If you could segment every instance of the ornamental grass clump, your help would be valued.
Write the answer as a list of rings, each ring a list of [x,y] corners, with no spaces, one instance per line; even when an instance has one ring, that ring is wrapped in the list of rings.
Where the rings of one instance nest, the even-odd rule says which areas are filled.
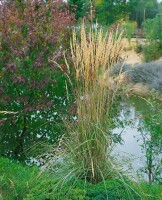
[[[77,120],[74,126],[69,126],[68,131],[69,135],[66,141],[66,150],[70,153],[71,161],[76,168],[73,170],[78,174],[79,178],[82,178],[95,184],[105,179],[107,179],[113,176],[114,172],[110,158],[109,152],[111,140],[110,134],[110,130],[114,124],[113,121],[113,106],[115,103],[115,99],[119,84],[112,84],[111,72],[114,64],[118,62],[123,49],[122,38],[122,33],[116,32],[103,33],[102,29],[98,30],[97,29],[88,31],[86,33],[84,23],[78,33],[74,28],[71,43],[71,51],[73,67],[73,74],[75,79],[75,83],[73,86],[77,107]],[[70,71],[70,67],[67,62],[67,67]]]

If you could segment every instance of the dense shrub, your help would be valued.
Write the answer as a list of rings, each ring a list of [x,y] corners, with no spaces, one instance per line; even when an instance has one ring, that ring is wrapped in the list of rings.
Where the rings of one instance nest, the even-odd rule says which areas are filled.
[[[139,115],[140,118],[138,126],[138,130],[140,133],[140,141],[142,141],[141,149],[145,156],[145,162],[144,166],[140,168],[140,172],[142,175],[145,174],[149,183],[153,183],[156,182],[160,184],[162,183],[162,159],[160,156],[162,153],[162,147],[161,149],[162,139],[161,135],[162,131],[162,106],[161,102],[157,101],[158,94],[157,93],[152,91],[151,93],[151,97],[144,103],[146,104],[148,108],[146,112],[142,113],[142,116]]]
[[[143,49],[143,48],[142,44],[137,44],[137,46],[135,48],[136,53],[142,53]]]
[[[95,185],[89,183],[82,180],[73,180],[67,183],[66,179],[60,180],[55,177],[50,173],[41,172],[36,168],[24,166],[17,162],[11,162],[5,158],[0,158],[0,196],[2,199],[13,200],[43,200],[47,199],[52,200],[65,200],[63,199],[70,200],[103,200],[107,199],[114,200],[133,200],[144,199],[149,200],[160,199],[160,195],[161,187],[157,185],[151,185],[144,183],[140,184],[136,184],[126,179],[122,181],[117,179],[101,182]]]
[[[59,113],[67,113],[65,108],[67,104],[65,96],[66,91],[65,84],[65,79],[58,71],[56,65],[49,60],[60,62],[62,68],[65,68],[62,57],[63,51],[68,50],[70,27],[73,19],[70,15],[67,6],[60,0],[54,1],[50,0],[46,1],[42,0],[34,0],[18,1],[5,1],[0,7],[0,16],[1,50],[0,55],[1,59],[0,70],[0,111],[14,111],[15,113],[11,115],[0,115],[0,154],[3,155],[11,156],[17,159],[25,159],[24,155],[25,148],[29,148],[36,142],[44,140],[47,138],[54,142],[58,136],[59,131],[62,127],[58,124],[61,120]]]
[[[144,24],[145,30],[145,34],[147,39],[150,43],[149,44],[144,46],[143,48],[144,56],[144,60],[147,62],[158,59],[161,55],[162,45],[162,16],[160,14],[155,17],[156,18],[151,19],[147,19]]]
[[[96,185],[91,184],[87,182],[79,180],[75,180],[77,181],[66,183],[68,184],[58,186],[56,182],[54,186],[53,184],[53,191],[47,188],[47,182],[44,188],[43,185],[41,185],[32,189],[25,199],[26,200],[45,200],[43,199],[48,198],[51,200],[58,200],[56,199],[64,200],[65,198],[68,200],[103,200],[107,199],[114,200],[120,199],[123,200],[127,200],[131,199],[131,200],[135,199],[136,200],[141,199],[139,195],[131,189],[121,181],[117,180],[112,180],[104,182],[102,182]],[[45,196],[43,195],[46,194]]]
[[[129,82],[136,84],[137,83],[142,83],[148,85],[150,89],[153,89],[161,93],[162,91],[162,79],[161,81],[162,73],[162,62],[158,61],[160,62],[156,62],[144,63],[136,65],[133,67],[127,64],[122,65],[122,63],[117,63],[119,64],[115,65],[112,75],[118,74],[118,73],[121,69],[122,66],[122,72],[125,73],[129,80]]]
[[[148,63],[145,63],[138,65],[131,69],[129,73],[130,81],[134,83],[143,83],[148,85],[151,89],[155,89],[160,92],[162,92],[162,88],[160,82],[161,82],[162,72],[162,62],[152,62]]]
[[[140,199],[151,200],[158,199],[160,200],[160,185],[151,185],[144,183],[134,183],[126,179],[127,180],[112,179],[114,180],[107,180],[103,182],[101,182],[95,185],[84,181],[82,180],[74,180],[68,183],[56,182],[45,181],[45,179],[42,179],[42,181],[40,185],[38,185],[31,190],[30,191],[24,199],[27,200],[42,200],[46,199],[55,200],[65,200],[63,199],[72,200],[107,200],[105,199],[112,200],[136,200]],[[50,184],[52,183],[53,185]]]
[[[10,162],[8,159],[4,158],[0,158],[0,198],[8,200],[24,199],[23,198],[36,183],[37,177],[39,170],[36,168],[30,168],[26,166],[21,165],[17,162]]]
[[[75,13],[75,18],[76,20],[80,19],[84,17],[89,13],[90,7],[90,2],[86,0],[67,0],[68,4],[69,2],[70,11]]]
[[[121,70],[121,73],[128,72],[130,69],[130,65],[128,64],[126,64],[122,62],[117,62],[119,63],[115,64],[111,72],[112,77],[113,76],[116,75],[120,75],[119,74]]]
[[[137,26],[138,25],[134,22],[125,22],[123,25],[124,30],[125,34],[128,39],[128,40],[130,44],[131,38],[133,35]]]
[[[151,42],[148,44],[143,46],[143,51],[144,61],[148,62],[159,59],[161,55],[160,44],[158,42],[154,41],[155,42]]]
[[[148,19],[146,20],[144,25],[145,29],[145,33],[148,40],[153,41],[157,41],[159,42],[161,47],[162,47],[162,15],[158,14],[160,15],[158,15],[154,18],[152,19]]]

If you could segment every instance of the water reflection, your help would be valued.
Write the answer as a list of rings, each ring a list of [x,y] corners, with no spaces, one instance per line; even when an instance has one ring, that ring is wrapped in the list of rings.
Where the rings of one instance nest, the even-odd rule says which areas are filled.
[[[118,128],[114,129],[113,133],[121,133],[121,137],[122,141],[121,144],[116,144],[114,153],[121,162],[122,166],[124,170],[129,172],[129,175],[135,179],[140,178],[144,179],[150,182],[156,181],[158,176],[158,182],[161,174],[160,169],[160,164],[162,156],[160,148],[161,147],[160,142],[158,138],[161,134],[161,129],[157,128],[157,123],[153,124],[150,117],[149,122],[141,119],[140,117],[149,113],[149,116],[151,111],[149,106],[146,101],[139,98],[135,98],[130,100],[124,105],[120,116],[120,120],[126,122],[130,121],[132,123],[125,123],[123,128]],[[151,140],[151,135],[157,136],[157,140]],[[154,116],[154,121],[156,120]],[[157,122],[161,123],[158,120]]]

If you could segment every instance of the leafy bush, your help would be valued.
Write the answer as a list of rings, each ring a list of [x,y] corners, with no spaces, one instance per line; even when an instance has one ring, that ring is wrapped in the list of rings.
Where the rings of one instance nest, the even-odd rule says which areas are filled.
[[[140,132],[140,139],[142,142],[141,148],[145,156],[145,164],[144,166],[140,168],[140,172],[143,174],[147,175],[147,179],[149,183],[158,182],[160,185],[162,182],[162,159],[160,155],[162,154],[162,147],[161,149],[162,139],[161,135],[162,131],[162,125],[161,127],[162,121],[162,112],[161,108],[162,108],[161,102],[157,101],[158,94],[154,92],[152,92],[151,97],[145,102],[149,108],[150,109],[141,116],[139,114],[140,118],[140,119],[138,127],[138,131]]]
[[[55,181],[51,179],[42,179],[42,181],[30,191],[24,199],[25,200],[42,200],[46,199],[55,200],[61,199],[60,200],[68,199],[66,200],[84,200],[85,198],[85,194],[86,194],[85,190],[81,189],[78,187],[73,186],[71,182],[71,184],[61,185],[58,186],[57,182],[53,182]]]
[[[126,179],[122,181],[117,179],[101,182],[95,185],[82,180],[78,180],[74,179],[68,182],[64,179],[60,180],[55,177],[50,173],[41,172],[36,168],[24,166],[17,162],[11,162],[5,158],[0,158],[0,198],[10,200],[42,200],[46,199],[53,200],[65,200],[63,199],[72,200],[106,200],[104,199],[116,200],[120,199],[127,200],[133,200],[144,199],[149,200],[160,199],[160,195],[161,189],[160,185],[151,185],[144,183],[140,183],[136,184]]]
[[[161,16],[160,14],[155,17],[156,18],[151,19],[147,19],[144,25],[145,27],[145,32],[146,36],[149,41],[155,41],[159,40],[160,45],[162,48],[162,27],[161,29],[162,25],[162,14]]]
[[[132,36],[135,31],[135,30],[137,26],[136,22],[125,22],[123,25],[124,30],[125,34],[128,39],[128,40],[130,44],[131,38]]]
[[[109,199],[112,200],[119,199],[123,200],[130,199],[136,199],[136,200],[140,199],[140,196],[127,186],[126,181],[124,186],[124,182],[123,182],[119,180],[115,180],[115,179],[113,180],[106,181],[104,182],[106,183],[102,182],[96,185],[91,185],[90,183],[87,187],[86,199],[101,200]]]
[[[1,58],[0,71],[0,111],[14,111],[14,114],[10,115],[0,116],[0,155],[11,156],[17,159],[25,159],[25,149],[30,147],[36,143],[50,138],[50,142],[56,141],[62,127],[60,124],[61,120],[61,113],[65,114],[67,109],[65,78],[59,73],[55,64],[50,60],[60,62],[62,68],[65,68],[63,56],[63,51],[68,50],[70,27],[73,19],[70,15],[67,6],[60,0],[54,1],[50,0],[46,1],[42,0],[28,0],[18,1],[5,1],[0,7],[0,16],[1,50],[0,54]]]
[[[122,72],[126,74],[127,77],[128,75],[129,81],[130,82],[135,84],[138,83],[143,83],[149,86],[150,89],[153,89],[157,91],[158,92],[162,93],[162,79],[161,81],[162,73],[162,62],[158,61],[160,62],[155,61],[157,62],[144,63],[136,65],[133,67],[127,64],[122,65],[122,63],[119,63],[114,66],[114,70],[112,71],[112,75],[117,75],[121,69],[122,66]]]
[[[158,199],[160,200],[160,194],[161,190],[160,185],[150,185],[146,183],[134,183],[128,180],[127,179],[122,181],[118,179],[114,179],[107,181],[101,182],[95,185],[88,182],[86,182],[82,180],[74,180],[70,182],[66,183],[62,183],[61,181],[59,185],[57,181],[56,183],[52,185],[47,182],[43,181],[41,182],[43,183],[38,186],[33,188],[24,200],[42,200],[46,199],[55,200],[65,200],[63,199],[72,200],[107,200],[105,199],[112,200],[136,200],[140,199],[151,200]]]
[[[144,56],[144,60],[147,62],[158,59],[161,55],[162,41],[162,15],[158,14],[154,19],[147,19],[144,25],[145,29],[146,38],[147,38],[150,43],[150,44],[144,46],[143,48]]]
[[[121,70],[121,73],[127,72],[127,74],[130,69],[130,65],[128,64],[126,64],[122,62],[117,62],[119,63],[115,64],[111,72],[112,77],[113,76],[115,76],[119,75],[119,74]]]
[[[90,2],[89,2],[85,0],[69,0],[67,1],[69,4],[70,10],[73,12],[75,12],[75,19],[77,20],[86,16],[89,11],[90,7]]]
[[[79,180],[76,181],[67,183],[67,184],[62,185],[58,186],[57,184],[53,185],[53,191],[48,189],[42,185],[43,186],[37,187],[36,187],[29,192],[32,192],[26,196],[25,200],[34,200],[34,198],[40,200],[45,200],[43,199],[48,198],[51,200],[58,200],[56,199],[64,200],[65,198],[69,200],[103,200],[108,199],[113,200],[117,199],[126,200],[133,199],[137,200],[141,197],[135,192],[127,186],[122,183],[121,181],[117,180],[112,180],[104,182],[102,182],[96,185],[91,184],[87,182]],[[49,195],[47,191],[51,191],[49,193]],[[46,196],[43,195],[46,193]]]
[[[144,61],[148,62],[159,59],[161,55],[161,53],[160,46],[158,42],[150,42],[152,43],[143,46],[143,51]]]
[[[161,185],[156,184],[152,184],[152,185],[148,183],[142,182],[143,183],[139,183],[136,188],[141,194],[142,199],[147,200],[153,200],[158,199],[156,200],[161,200]]]
[[[162,70],[162,62],[149,62],[151,63],[146,63],[140,64],[138,65],[133,68],[127,73],[129,73],[130,81],[134,83],[142,83],[146,84],[151,88],[149,89],[154,89],[158,91],[158,92],[162,92],[162,88],[160,82],[161,84]]]
[[[16,162],[10,162],[8,159],[4,158],[0,158],[0,198],[10,200],[23,199],[27,192],[28,193],[31,188],[35,185],[38,173],[39,172],[37,168],[32,168],[25,166],[23,166]]]
[[[143,49],[143,48],[142,44],[137,44],[137,46],[135,48],[136,53],[142,53]]]

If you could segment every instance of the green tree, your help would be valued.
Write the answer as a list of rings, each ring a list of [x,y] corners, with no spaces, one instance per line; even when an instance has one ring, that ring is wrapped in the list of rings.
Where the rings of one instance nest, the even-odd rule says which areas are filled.
[[[111,24],[120,19],[122,19],[126,17],[128,13],[128,4],[126,0],[94,0],[94,5],[96,9],[96,18],[97,18],[99,23],[103,23],[101,24],[107,25]]]
[[[160,44],[160,48],[162,48],[162,14],[158,14],[155,18],[151,19],[148,19],[146,20],[144,26],[145,24],[145,33],[147,38],[150,42],[154,42],[153,41]]]
[[[143,22],[144,21],[148,18],[154,18],[159,11],[159,6],[157,0],[129,0],[128,4],[129,6],[129,14],[130,20],[136,21],[139,27],[141,27],[141,26]]]
[[[87,15],[87,13],[89,10],[90,1],[86,0],[68,0],[69,5],[71,12],[72,10],[75,14],[75,19],[78,20],[80,18],[85,17],[83,16]]]

